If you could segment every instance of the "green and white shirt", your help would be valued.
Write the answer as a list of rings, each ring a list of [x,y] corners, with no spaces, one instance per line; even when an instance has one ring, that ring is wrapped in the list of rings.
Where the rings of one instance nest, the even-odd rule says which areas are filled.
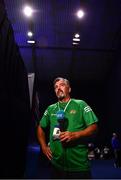
[[[67,102],[63,102],[65,103],[58,102],[49,106],[45,112],[41,120],[40,121],[40,126],[43,128],[47,128],[49,125],[50,129],[50,146],[52,153],[53,157],[51,161],[52,161],[52,164],[61,169],[67,171],[85,171],[89,170],[88,153],[87,145],[82,140],[81,142],[81,138],[68,146],[69,147],[64,148],[62,144],[59,140],[53,140],[53,132],[54,128],[58,125],[58,122],[56,114],[59,110],[64,110],[65,108],[65,117],[68,121],[67,131],[73,132],[83,130],[90,125],[97,122],[98,120],[96,116],[92,110],[90,106],[88,106],[86,102],[82,100],[72,99],[71,99],[69,103]]]

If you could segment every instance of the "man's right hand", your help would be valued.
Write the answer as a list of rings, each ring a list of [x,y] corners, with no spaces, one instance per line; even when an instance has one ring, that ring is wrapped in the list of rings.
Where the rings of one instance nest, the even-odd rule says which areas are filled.
[[[49,146],[45,146],[47,147],[43,147],[42,150],[46,157],[50,160],[52,159],[52,154],[51,150]]]

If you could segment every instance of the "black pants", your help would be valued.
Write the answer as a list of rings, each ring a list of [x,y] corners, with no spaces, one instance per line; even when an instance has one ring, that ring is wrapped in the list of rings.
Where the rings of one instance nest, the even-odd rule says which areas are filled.
[[[91,179],[91,172],[89,171],[83,171],[73,172],[63,171],[58,169],[54,167],[51,167],[51,179]]]
[[[115,163],[116,167],[121,167],[121,150],[119,149],[120,150],[115,149],[114,151]]]

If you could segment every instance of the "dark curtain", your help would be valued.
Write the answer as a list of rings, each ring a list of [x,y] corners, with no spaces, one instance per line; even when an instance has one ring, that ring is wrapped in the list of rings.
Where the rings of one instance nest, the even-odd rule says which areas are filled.
[[[26,69],[24,65],[23,61],[18,48],[15,42],[14,37],[13,30],[10,22],[7,17],[5,9],[4,2],[0,0],[0,178],[22,178],[24,174],[26,162],[26,154],[28,139],[30,119],[30,111],[29,96],[28,81]]]

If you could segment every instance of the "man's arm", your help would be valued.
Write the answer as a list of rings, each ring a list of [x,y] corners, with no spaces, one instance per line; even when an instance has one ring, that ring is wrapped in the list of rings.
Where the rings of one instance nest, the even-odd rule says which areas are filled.
[[[43,152],[50,161],[52,158],[52,153],[49,146],[48,146],[46,142],[45,133],[43,129],[39,126],[38,127],[37,134],[38,140],[41,146]]]
[[[60,137],[60,141],[63,142],[68,142],[76,140],[82,138],[86,137],[90,137],[92,135],[96,133],[98,128],[96,123],[93,124],[89,126],[85,129],[80,131],[74,132],[65,131],[67,132],[61,132]]]

